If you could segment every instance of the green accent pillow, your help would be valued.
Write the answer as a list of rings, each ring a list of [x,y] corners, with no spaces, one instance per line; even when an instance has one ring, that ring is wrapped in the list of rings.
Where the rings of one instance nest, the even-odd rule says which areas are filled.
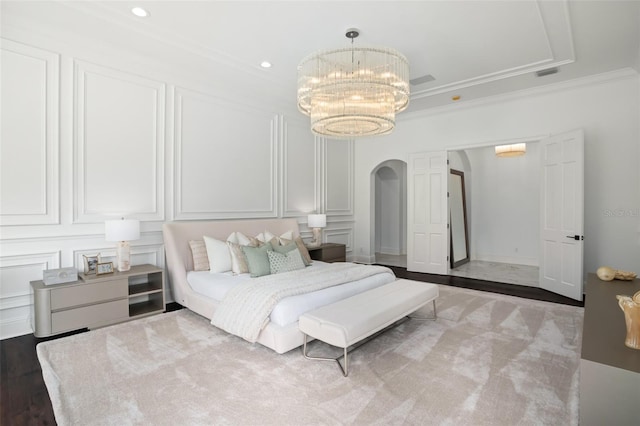
[[[273,250],[270,243],[266,243],[259,247],[255,247],[243,246],[242,249],[245,255],[247,261],[249,272],[251,277],[258,277],[271,274],[271,273],[268,255],[267,253]]]
[[[272,274],[275,274],[297,270],[306,268],[298,248],[293,248],[295,249],[286,253],[281,253],[274,251],[267,252],[271,271]]]

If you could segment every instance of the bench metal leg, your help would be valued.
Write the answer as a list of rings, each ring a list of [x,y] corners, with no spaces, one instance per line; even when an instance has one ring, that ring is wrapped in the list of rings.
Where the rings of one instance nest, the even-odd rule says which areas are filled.
[[[348,377],[348,348],[344,347],[344,354],[337,358],[315,357],[309,356],[307,350],[307,340],[308,336],[304,333],[303,356],[307,359],[313,360],[328,361],[335,361],[340,368],[342,372],[344,377]],[[344,366],[339,362],[340,358],[344,358]]]
[[[433,317],[426,317],[414,316],[415,312],[409,315],[409,318],[419,320],[430,320],[434,321],[438,319],[437,318],[436,299],[433,299],[432,304],[433,302]]]
[[[314,357],[308,355],[307,348],[307,340],[308,336],[304,332],[303,351],[303,356],[308,359],[312,360],[329,361],[336,361],[342,372],[344,377],[348,377],[348,353],[351,352],[385,332],[400,325],[409,319],[409,317],[404,317],[373,334],[365,338],[351,346],[344,348],[344,354],[336,358]],[[344,358],[344,366],[338,361],[342,358]]]

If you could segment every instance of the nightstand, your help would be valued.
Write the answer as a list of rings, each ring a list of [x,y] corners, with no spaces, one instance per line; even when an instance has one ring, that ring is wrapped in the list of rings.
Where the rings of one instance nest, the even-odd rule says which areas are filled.
[[[34,309],[32,322],[35,337],[44,337],[84,328],[95,328],[126,321],[145,316],[165,312],[165,302],[163,269],[150,265],[132,266],[129,271],[95,275],[79,274],[79,280],[63,284],[45,285],[42,280],[31,282],[34,295]]]
[[[317,247],[306,247],[310,255],[311,259],[330,263],[335,262],[346,262],[346,248],[345,244],[331,243],[324,243]]]

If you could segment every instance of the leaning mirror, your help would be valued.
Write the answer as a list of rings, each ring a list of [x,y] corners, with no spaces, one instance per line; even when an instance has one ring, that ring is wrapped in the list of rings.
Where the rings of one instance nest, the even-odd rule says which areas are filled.
[[[464,178],[464,172],[452,169],[450,171],[449,191],[450,221],[450,262],[451,268],[455,268],[465,263],[469,262],[469,244],[467,224],[466,204]]]

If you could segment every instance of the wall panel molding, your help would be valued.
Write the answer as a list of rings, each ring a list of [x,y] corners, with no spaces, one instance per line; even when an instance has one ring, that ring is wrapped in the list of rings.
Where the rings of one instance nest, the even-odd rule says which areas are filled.
[[[0,256],[0,280],[2,284],[2,291],[0,295],[0,339],[8,338],[31,333],[31,307],[32,303],[30,281],[42,279],[42,270],[59,268],[60,262],[60,251],[51,252],[4,256]]]
[[[125,216],[142,220],[164,220],[164,174],[165,106],[166,87],[164,83],[98,65],[76,60],[74,66],[74,223],[95,223],[118,216]]]
[[[307,123],[300,120],[288,120],[285,116],[282,120],[282,151],[281,168],[282,172],[281,211],[283,217],[298,217],[305,216],[306,221],[306,214],[319,211],[318,176],[316,172],[318,161],[318,141],[310,131]]]
[[[229,102],[203,93],[176,87],[174,99],[174,210],[173,215],[175,220],[193,220],[278,217],[278,147],[280,119],[278,115],[270,111],[260,110],[247,105]]]
[[[60,61],[58,54],[8,40],[2,38],[1,51],[2,72],[1,77],[2,95],[1,136],[2,154],[0,168],[0,225],[35,225],[58,224],[60,220],[59,135]]]
[[[324,212],[329,216],[352,216],[354,212],[354,144],[352,140],[324,140],[323,171],[323,198]]]
[[[323,229],[325,243],[326,242],[346,244],[346,251],[350,253],[353,249],[354,233],[354,228],[345,226],[341,227],[333,227],[330,223],[328,228]]]

